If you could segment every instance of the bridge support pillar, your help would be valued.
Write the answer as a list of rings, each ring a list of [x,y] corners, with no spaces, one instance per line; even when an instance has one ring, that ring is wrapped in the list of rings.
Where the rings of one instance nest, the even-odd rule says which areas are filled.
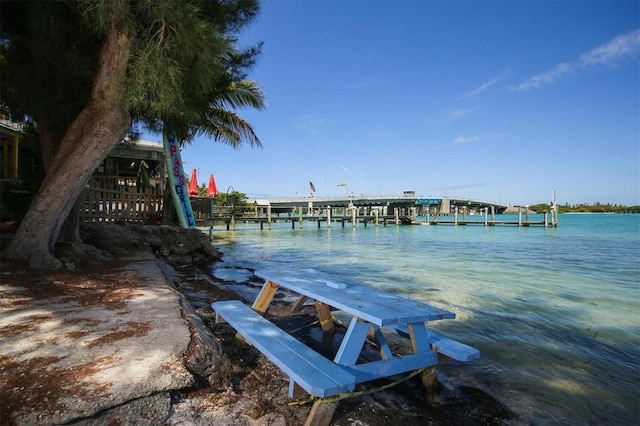
[[[450,198],[448,197],[443,197],[440,206],[438,213],[439,214],[444,214],[448,216],[450,214],[451,210]]]

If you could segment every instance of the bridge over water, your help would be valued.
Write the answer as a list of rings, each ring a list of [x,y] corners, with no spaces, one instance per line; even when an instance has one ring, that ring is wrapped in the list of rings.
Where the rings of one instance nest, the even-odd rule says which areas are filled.
[[[250,200],[258,207],[269,207],[273,213],[287,213],[299,208],[347,208],[356,207],[379,208],[392,213],[395,208],[408,210],[415,208],[418,214],[423,214],[428,209],[433,214],[449,215],[454,212],[455,208],[464,208],[468,211],[480,213],[486,208],[497,214],[504,212],[508,205],[488,201],[453,197],[436,197],[432,196],[426,197],[406,194],[391,196],[349,196],[281,198],[272,198],[260,200]]]

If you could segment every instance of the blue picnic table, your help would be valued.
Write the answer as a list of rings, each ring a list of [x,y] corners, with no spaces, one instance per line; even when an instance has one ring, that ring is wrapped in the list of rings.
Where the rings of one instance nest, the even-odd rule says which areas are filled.
[[[265,282],[251,308],[237,301],[216,302],[212,304],[218,322],[227,321],[250,343],[255,346],[290,376],[290,397],[299,386],[312,395],[325,397],[353,390],[356,384],[434,366],[438,363],[438,353],[465,362],[479,357],[479,350],[435,333],[427,328],[426,323],[431,321],[455,319],[454,313],[347,279],[337,278],[313,269],[286,270],[280,269],[255,270],[255,275],[262,278]],[[298,301],[291,306],[291,313],[300,308],[310,299],[314,301],[322,329],[326,334],[336,331],[331,310],[342,311],[352,316],[338,351],[332,360],[324,357],[262,317],[269,309],[275,295],[280,288],[285,288],[299,295]],[[410,338],[412,353],[399,355],[392,352],[382,331],[383,327]],[[367,338],[372,338],[378,346],[380,359],[363,362],[360,356]]]

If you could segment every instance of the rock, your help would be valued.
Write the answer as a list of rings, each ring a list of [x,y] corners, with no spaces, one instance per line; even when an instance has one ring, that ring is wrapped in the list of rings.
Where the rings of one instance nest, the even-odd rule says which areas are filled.
[[[127,249],[134,247],[147,246],[159,257],[163,258],[172,264],[181,264],[211,262],[220,259],[220,254],[212,245],[205,233],[197,229],[185,229],[177,226],[103,223],[95,224],[82,224],[81,231],[84,241],[94,246],[117,256]]]

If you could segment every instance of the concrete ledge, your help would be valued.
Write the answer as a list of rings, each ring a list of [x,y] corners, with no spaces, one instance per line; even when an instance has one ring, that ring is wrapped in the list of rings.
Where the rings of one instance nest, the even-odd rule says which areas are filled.
[[[0,417],[9,424],[24,425],[50,425],[72,422],[91,417],[115,407],[120,409],[131,402],[168,413],[169,391],[193,386],[194,377],[184,365],[183,358],[191,341],[191,332],[187,320],[183,318],[180,294],[167,285],[155,257],[149,252],[136,252],[124,261],[105,265],[100,273],[73,273],[57,272],[15,271],[3,267],[0,309]]]

